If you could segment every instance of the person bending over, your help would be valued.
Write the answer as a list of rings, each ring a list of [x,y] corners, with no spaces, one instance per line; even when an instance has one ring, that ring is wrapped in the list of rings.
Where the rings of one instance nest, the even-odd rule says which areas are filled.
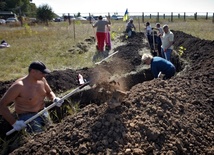
[[[175,75],[176,70],[174,65],[169,61],[163,58],[157,56],[155,57],[151,56],[153,55],[147,54],[143,54],[142,59],[143,64],[150,65],[152,73],[153,73],[154,78],[159,78],[161,74],[164,74],[163,80],[164,78],[164,80],[169,79],[173,76]]]

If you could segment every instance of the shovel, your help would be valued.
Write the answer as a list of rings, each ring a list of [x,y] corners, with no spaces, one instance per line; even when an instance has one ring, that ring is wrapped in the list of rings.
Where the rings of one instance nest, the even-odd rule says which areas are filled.
[[[98,62],[94,63],[97,65],[98,65],[104,61],[105,61],[117,53],[119,52],[117,51],[111,54],[107,57]]]
[[[39,112],[38,113],[27,120],[26,119],[25,124],[27,124],[35,119],[46,112],[47,111],[56,106],[57,103],[61,101],[66,99],[72,95],[76,93],[81,89],[85,87],[85,86],[89,84],[89,82],[87,82],[83,84],[78,87],[66,95],[61,98],[58,102],[55,102],[50,105],[44,109]],[[11,134],[17,130],[14,129],[12,129],[6,133],[7,136]]]

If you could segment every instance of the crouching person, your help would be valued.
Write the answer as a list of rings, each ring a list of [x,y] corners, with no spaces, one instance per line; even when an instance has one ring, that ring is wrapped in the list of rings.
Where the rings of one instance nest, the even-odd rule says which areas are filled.
[[[52,101],[57,103],[57,106],[61,106],[63,102],[63,100],[61,100],[54,94],[45,78],[46,74],[50,73],[50,70],[46,68],[46,67],[43,63],[39,61],[36,61],[31,63],[28,69],[28,75],[25,76],[15,81],[6,92],[0,101],[0,115],[2,115],[5,119],[7,121],[12,125],[13,129],[17,131],[21,130],[26,127],[26,131],[31,133],[44,131],[43,130],[45,126],[48,121],[47,111],[42,115],[38,117],[32,121],[28,124],[25,124],[24,120],[25,121],[37,114],[37,113],[45,108],[44,100],[46,97]],[[13,116],[8,108],[8,105],[13,102],[14,102],[15,111],[17,115],[18,119],[17,119]],[[60,103],[57,102],[58,100]]]
[[[158,77],[162,74],[164,74],[163,80],[164,78],[164,80],[169,79],[173,76],[175,75],[176,70],[174,65],[169,61],[163,58],[159,57],[153,57],[152,55],[148,54],[143,54],[142,59],[143,64],[145,64],[150,65],[152,73],[153,73],[154,78],[160,78]]]

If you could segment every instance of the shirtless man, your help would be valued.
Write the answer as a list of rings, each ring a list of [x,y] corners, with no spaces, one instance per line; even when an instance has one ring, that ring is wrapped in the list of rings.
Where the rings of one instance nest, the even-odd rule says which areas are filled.
[[[44,109],[45,106],[44,101],[45,97],[53,101],[53,102],[57,102],[57,106],[59,107],[62,105],[63,101],[58,102],[61,98],[56,97],[52,90],[51,89],[45,78],[45,74],[51,73],[50,72],[50,70],[46,68],[46,67],[43,63],[39,61],[35,61],[30,64],[28,71],[28,75],[17,80],[13,83],[4,95],[0,101],[0,115],[2,115],[13,127],[16,131],[18,131],[26,127],[28,132],[41,132],[47,120],[44,115],[38,117],[27,125],[23,122],[30,118],[36,114],[40,111]],[[10,112],[7,106],[14,101],[15,109],[16,113],[18,117],[17,121],[12,114]]]

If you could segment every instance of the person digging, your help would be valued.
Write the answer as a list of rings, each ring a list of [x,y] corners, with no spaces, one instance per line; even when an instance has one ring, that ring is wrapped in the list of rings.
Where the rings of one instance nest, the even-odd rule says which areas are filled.
[[[150,65],[152,73],[153,73],[154,78],[159,78],[161,74],[164,74],[163,80],[164,78],[164,80],[169,79],[175,75],[176,70],[174,65],[169,61],[163,58],[157,56],[155,57],[151,56],[153,55],[147,54],[143,54],[142,59],[143,64]]]
[[[26,127],[26,131],[30,133],[35,133],[42,132],[45,126],[49,121],[48,117],[47,112],[40,116],[35,119],[28,124],[25,123],[25,121],[32,117],[45,108],[44,100],[46,97],[52,101],[57,103],[56,106],[60,107],[64,101],[57,97],[51,89],[48,83],[45,78],[45,75],[50,73],[50,70],[46,68],[46,67],[41,61],[36,61],[31,63],[28,69],[28,75],[25,76],[15,81],[6,92],[0,101],[0,113],[11,125],[15,131],[19,131]],[[15,110],[18,119],[15,118],[10,112],[8,105],[14,102]]]

